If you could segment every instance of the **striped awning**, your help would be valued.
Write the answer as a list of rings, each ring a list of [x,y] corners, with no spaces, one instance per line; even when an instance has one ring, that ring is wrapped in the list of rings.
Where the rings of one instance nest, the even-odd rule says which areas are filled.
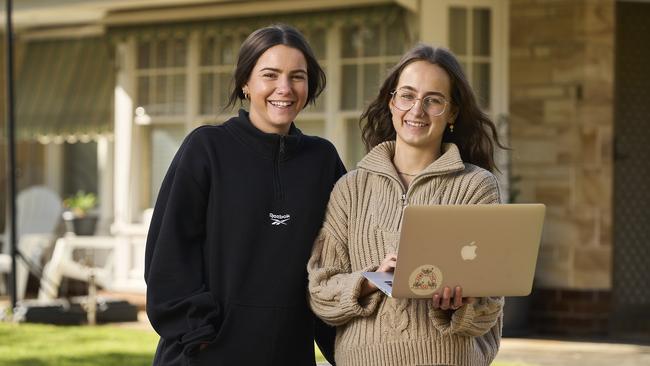
[[[24,44],[24,53],[18,60],[16,87],[16,125],[18,138],[25,140],[36,139],[44,143],[51,142],[64,142],[89,141],[102,134],[107,134],[112,131],[113,113],[113,92],[115,76],[110,42],[103,38],[81,38],[83,39],[29,41]]]

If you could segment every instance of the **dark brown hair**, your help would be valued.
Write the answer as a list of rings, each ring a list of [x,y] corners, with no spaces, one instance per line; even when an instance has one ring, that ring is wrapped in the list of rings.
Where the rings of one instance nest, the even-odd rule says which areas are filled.
[[[392,96],[391,93],[397,85],[401,74],[405,67],[416,61],[426,61],[439,66],[449,75],[451,83],[451,99],[450,104],[457,112],[453,133],[446,129],[443,135],[442,143],[451,142],[458,146],[463,161],[479,166],[490,171],[496,170],[494,159],[494,145],[507,150],[499,140],[496,127],[487,115],[480,109],[473,91],[457,59],[447,48],[436,48],[423,44],[418,44],[404,55],[399,62],[389,72],[388,76],[383,83],[376,98],[361,115],[360,124],[362,131],[362,138],[368,152],[382,142],[396,139],[396,132],[393,126],[389,103]]]
[[[242,89],[249,79],[253,69],[261,55],[270,48],[277,45],[285,45],[301,51],[305,58],[307,65],[308,91],[306,103],[304,107],[310,103],[314,103],[316,99],[324,89],[326,84],[326,77],[324,72],[318,63],[311,48],[305,38],[298,30],[291,26],[284,24],[275,24],[270,26],[259,29],[250,34],[242,44],[239,51],[237,63],[233,78],[233,86],[226,108],[233,106],[239,101],[242,102],[245,98]]]

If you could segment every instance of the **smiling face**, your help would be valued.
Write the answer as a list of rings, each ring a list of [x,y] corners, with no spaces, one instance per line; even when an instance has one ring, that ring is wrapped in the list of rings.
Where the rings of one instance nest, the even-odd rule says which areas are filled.
[[[413,147],[439,151],[444,131],[448,123],[453,123],[455,116],[451,102],[451,81],[446,71],[439,66],[425,61],[415,61],[405,67],[402,71],[395,89],[398,93],[407,94],[414,99],[415,105],[407,111],[400,110],[395,105],[392,98],[389,102],[393,126],[396,132],[397,145],[405,144]],[[423,109],[422,102],[428,96],[430,100],[439,100],[442,96],[448,103],[443,113],[437,116],[427,114]]]
[[[304,55],[297,49],[283,45],[276,45],[265,51],[257,61],[244,88],[245,93],[250,94],[250,118],[252,123],[263,132],[270,133],[286,134],[291,124],[306,103],[308,91],[307,64]]]

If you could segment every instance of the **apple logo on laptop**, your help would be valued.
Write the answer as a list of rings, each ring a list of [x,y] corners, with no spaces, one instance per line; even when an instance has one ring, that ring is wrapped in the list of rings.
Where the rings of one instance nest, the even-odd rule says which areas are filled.
[[[477,247],[475,241],[473,241],[467,245],[463,246],[461,250],[461,256],[463,260],[474,260],[477,256],[476,251]]]

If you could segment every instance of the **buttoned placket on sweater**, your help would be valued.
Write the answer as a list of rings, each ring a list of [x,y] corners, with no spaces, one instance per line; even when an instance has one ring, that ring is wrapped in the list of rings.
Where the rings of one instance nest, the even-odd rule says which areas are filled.
[[[496,178],[486,170],[462,162],[457,146],[445,143],[441,156],[414,178],[407,191],[401,182],[392,163],[395,142],[386,142],[377,146],[359,163],[358,168],[339,180],[332,193],[323,227],[317,239],[308,265],[310,301],[313,311],[325,321],[338,327],[335,353],[337,365],[421,365],[426,364],[487,365],[493,360],[498,350],[501,333],[503,298],[482,298],[472,305],[466,305],[455,311],[433,309],[431,299],[391,299],[377,291],[363,298],[359,297],[363,279],[362,272],[375,270],[387,253],[397,251],[397,241],[401,224],[403,206],[407,204],[472,204],[500,202]]]

